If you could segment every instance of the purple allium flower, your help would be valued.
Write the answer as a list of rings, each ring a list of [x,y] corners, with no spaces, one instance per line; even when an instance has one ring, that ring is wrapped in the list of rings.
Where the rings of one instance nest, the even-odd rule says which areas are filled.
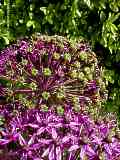
[[[3,50],[0,55],[0,79],[5,80],[5,86],[0,85],[0,96],[5,99],[6,103],[0,103],[0,159],[11,160],[58,160],[64,159],[75,160],[78,158],[83,159],[97,160],[102,158],[114,160],[118,158],[120,154],[120,142],[119,135],[117,138],[115,131],[116,127],[114,121],[110,119],[107,121],[98,121],[97,118],[94,120],[88,116],[90,109],[98,107],[97,111],[99,114],[99,107],[103,97],[105,88],[103,80],[99,81],[100,75],[100,70],[97,64],[97,60],[95,55],[91,50],[88,44],[83,42],[78,42],[73,46],[70,41],[60,36],[33,36],[31,40],[23,39]]]
[[[100,159],[102,155],[105,160],[110,159],[112,160],[116,158],[120,155],[120,139],[116,138],[115,123],[113,124],[107,123],[102,121],[98,123],[96,123],[88,116],[84,114],[78,113],[72,111],[68,111],[69,115],[63,116],[58,115],[53,112],[42,112],[37,109],[31,109],[19,114],[12,118],[8,124],[9,128],[9,133],[7,130],[1,131],[0,145],[2,148],[7,147],[9,156],[11,152],[19,158],[26,159],[31,159],[31,160],[36,158],[40,159],[59,160],[63,157],[65,159],[74,160],[79,157],[82,159],[86,158],[92,160],[96,158]],[[16,144],[16,148],[13,152],[9,147],[9,143]],[[67,157],[64,157],[67,150]],[[112,131],[114,134],[112,132],[112,137],[110,136]]]
[[[46,105],[49,110],[51,106],[57,112],[56,107],[60,105],[65,109],[66,109],[63,104],[67,104],[70,103],[72,107],[76,111],[84,110],[88,104],[93,105],[98,101],[103,101],[100,98],[102,93],[99,86],[96,82],[99,77],[95,75],[97,64],[97,60],[95,54],[91,50],[87,43],[80,42],[73,46],[72,46],[70,41],[60,36],[41,36],[39,37],[34,37],[30,40],[25,39],[17,41],[17,44],[14,44],[2,51],[0,57],[1,61],[1,66],[5,66],[1,69],[0,77],[9,80],[6,87],[10,97],[15,100],[21,102],[21,104],[28,108],[43,108],[40,106]],[[4,74],[2,74],[3,69],[4,67]]]

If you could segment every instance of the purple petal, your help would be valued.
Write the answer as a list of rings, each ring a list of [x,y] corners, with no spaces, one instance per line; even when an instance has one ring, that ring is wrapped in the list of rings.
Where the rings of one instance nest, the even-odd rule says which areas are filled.
[[[50,144],[52,141],[53,140],[41,139],[37,141],[40,142],[42,144]]]
[[[26,145],[26,141],[25,140],[22,136],[23,135],[19,134],[19,141],[21,146],[22,146]]]
[[[56,147],[56,160],[61,160],[62,159],[62,155],[60,147]]]
[[[39,123],[41,123],[41,119],[38,113],[36,114],[36,118]]]
[[[58,128],[63,126],[63,124],[61,123],[57,123],[59,124],[55,124],[54,127]]]
[[[0,145],[5,145],[9,143],[10,143],[11,140],[0,139]]]
[[[49,153],[49,148],[47,148],[44,152],[41,157],[44,157],[48,155]]]
[[[74,145],[72,146],[67,150],[70,152],[78,149],[79,148],[80,148],[78,145]]]
[[[39,135],[45,131],[45,129],[46,128],[42,127],[41,128],[37,130],[37,135]]]
[[[84,160],[85,152],[85,146],[83,146],[81,147],[80,156],[81,160]]]
[[[34,143],[35,136],[33,135],[28,142],[28,145],[30,145]]]
[[[66,143],[67,142],[71,139],[71,135],[67,135],[69,136],[64,136],[62,140],[62,143]]]
[[[89,156],[92,156],[96,154],[92,148],[88,145],[86,146],[86,150]]]
[[[75,126],[73,125],[77,126],[75,125],[81,125],[79,123],[75,122],[70,122],[70,126],[72,125]]]
[[[104,144],[104,147],[106,151],[109,155],[112,155],[112,152],[109,145],[108,144]]]
[[[93,136],[93,138],[92,142],[97,143],[95,144],[101,145],[103,143],[101,141],[103,140],[96,136]]]
[[[74,157],[73,153],[70,152],[68,159],[69,160],[75,160]]]
[[[53,127],[52,129],[52,135],[53,139],[56,139],[57,137],[57,133],[55,129]]]
[[[34,128],[39,128],[39,125],[33,124],[29,123],[31,124],[27,124],[27,126]]]
[[[55,159],[55,155],[54,148],[55,150],[54,144],[53,146],[49,148],[49,160],[54,160]]]

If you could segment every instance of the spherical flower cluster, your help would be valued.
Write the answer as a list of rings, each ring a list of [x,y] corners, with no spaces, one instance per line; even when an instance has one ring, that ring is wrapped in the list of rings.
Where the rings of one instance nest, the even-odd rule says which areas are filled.
[[[44,107],[49,110],[51,106],[57,112],[57,106],[62,106],[66,103],[71,103],[74,111],[81,111],[85,109],[85,106],[94,106],[100,103],[104,99],[104,95],[105,85],[103,81],[99,82],[100,75],[100,71],[97,64],[97,60],[95,54],[91,50],[88,44],[82,42],[76,43],[74,47],[69,41],[62,37],[58,36],[48,37],[50,36],[42,36],[36,37],[30,40],[26,39],[17,41],[17,43],[10,46],[6,49],[2,51],[0,61],[1,62],[0,69],[0,80],[2,79],[6,80],[6,95],[10,101],[11,100],[18,101],[27,108],[38,108],[43,109]]]
[[[102,159],[109,160],[118,160],[120,157],[120,139],[118,137],[118,133],[115,129],[115,124],[114,119],[110,122],[97,121],[95,122],[87,115],[79,113],[75,113],[71,109],[64,113],[64,116],[56,114],[51,111],[47,112],[43,112],[37,109],[32,109],[18,114],[9,121],[7,128],[0,131],[1,135],[0,144],[1,148],[0,159],[11,160],[16,160],[20,159],[25,160],[42,160],[46,159],[51,160],[62,160],[60,159],[76,160],[80,158],[82,160],[104,160]]]
[[[100,105],[105,98],[105,84],[101,76],[101,72],[98,66],[96,55],[91,50],[88,44],[81,41],[74,44],[68,40],[60,36],[34,36],[30,39],[25,39],[19,40],[14,44],[3,50],[0,54],[0,160],[70,160],[110,160],[118,160],[120,157],[120,135],[114,120],[109,118],[108,121],[103,120],[98,116],[101,110]],[[90,112],[97,117],[93,119]]]

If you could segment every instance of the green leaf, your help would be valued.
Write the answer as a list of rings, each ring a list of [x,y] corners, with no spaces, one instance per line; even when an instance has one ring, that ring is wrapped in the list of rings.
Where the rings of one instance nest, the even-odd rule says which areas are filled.
[[[9,40],[8,37],[3,36],[4,39],[7,46],[9,44]]]
[[[113,12],[118,12],[119,10],[118,5],[117,7],[117,3],[113,2],[109,4],[110,7]]]
[[[28,28],[32,26],[33,26],[34,29],[35,27],[35,22],[33,20],[29,20],[26,25]]]
[[[100,19],[103,23],[105,21],[106,17],[106,16],[105,12],[101,11],[100,14]]]
[[[108,81],[113,84],[114,82],[114,74],[115,76],[114,70],[106,70],[108,69],[104,70],[103,77]]]
[[[40,7],[40,9],[46,16],[47,12],[47,8],[45,7]]]

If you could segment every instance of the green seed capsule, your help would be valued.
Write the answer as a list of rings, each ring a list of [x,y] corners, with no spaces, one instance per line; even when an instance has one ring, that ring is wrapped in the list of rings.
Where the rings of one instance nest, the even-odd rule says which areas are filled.
[[[3,116],[0,116],[0,125],[3,125],[5,120]]]
[[[101,89],[104,90],[106,89],[105,83],[103,81],[101,84]]]
[[[32,52],[33,49],[32,46],[28,47],[27,50],[28,52]]]
[[[35,107],[32,101],[30,100],[26,100],[26,106],[30,109],[34,108]]]
[[[106,158],[105,152],[100,152],[99,156],[100,160],[105,160],[106,159],[105,156]]]
[[[19,99],[20,101],[23,105],[28,107],[29,108],[34,108],[34,105],[32,101],[31,100],[27,100],[23,94],[19,94]]]
[[[79,56],[80,60],[85,61],[87,60],[88,56],[86,52],[80,52]]]
[[[120,139],[120,130],[118,129],[116,129],[115,134],[118,139]]]
[[[49,96],[50,98],[50,93],[45,91],[42,93],[42,95],[43,99],[48,100]]]
[[[74,65],[76,68],[80,68],[80,62],[79,61],[75,61],[74,64]]]
[[[23,65],[27,65],[28,63],[29,62],[25,59],[22,59],[22,63]]]
[[[32,75],[35,76],[38,74],[38,69],[37,71],[34,67],[32,70]]]
[[[88,74],[87,76],[88,80],[92,80],[93,79],[93,75],[92,74]]]
[[[32,90],[36,90],[37,88],[37,87],[36,83],[32,82],[31,84],[30,82],[30,88],[31,86]]]
[[[78,79],[80,80],[84,80],[85,76],[83,72],[79,72],[78,75]]]
[[[84,84],[85,86],[88,82],[88,79],[86,78],[84,78]]]
[[[19,100],[24,106],[26,104],[26,100],[25,95],[21,94],[18,94],[18,96],[16,95],[19,99]]]
[[[65,114],[64,113],[64,109],[63,106],[59,105],[58,107],[57,105],[57,113],[61,115]]]
[[[65,53],[64,55],[64,59],[67,61],[71,61],[71,57],[70,53]]]
[[[80,105],[78,104],[74,104],[74,109],[77,113],[78,112],[80,111]]]
[[[60,54],[55,52],[53,55],[53,56],[55,60],[59,60],[60,58]]]
[[[72,102],[75,103],[79,103],[79,98],[75,96],[73,97],[72,98]]]
[[[95,66],[93,64],[90,69],[91,69],[91,72],[94,72],[95,70]]]
[[[80,109],[79,98],[75,96],[73,96],[72,99],[73,106],[75,111],[77,112],[81,110]]]
[[[87,74],[91,73],[91,71],[89,67],[85,67],[84,70],[85,73]]]
[[[52,73],[50,69],[48,68],[44,68],[43,70],[43,74],[46,76],[50,76]]]
[[[48,110],[48,106],[46,105],[41,105],[41,110],[47,112]]]
[[[88,156],[86,155],[84,155],[83,160],[88,160]]]
[[[57,95],[58,100],[59,99],[63,99],[65,97],[64,92],[58,92]]]
[[[78,75],[77,70],[72,70],[70,74],[71,78],[73,78],[73,79],[78,77]]]
[[[102,82],[102,79],[100,78],[96,80],[96,81],[99,86]]]
[[[108,141],[111,142],[112,142],[112,137],[116,136],[115,135],[115,130],[113,128],[109,133],[108,137],[107,138]]]

